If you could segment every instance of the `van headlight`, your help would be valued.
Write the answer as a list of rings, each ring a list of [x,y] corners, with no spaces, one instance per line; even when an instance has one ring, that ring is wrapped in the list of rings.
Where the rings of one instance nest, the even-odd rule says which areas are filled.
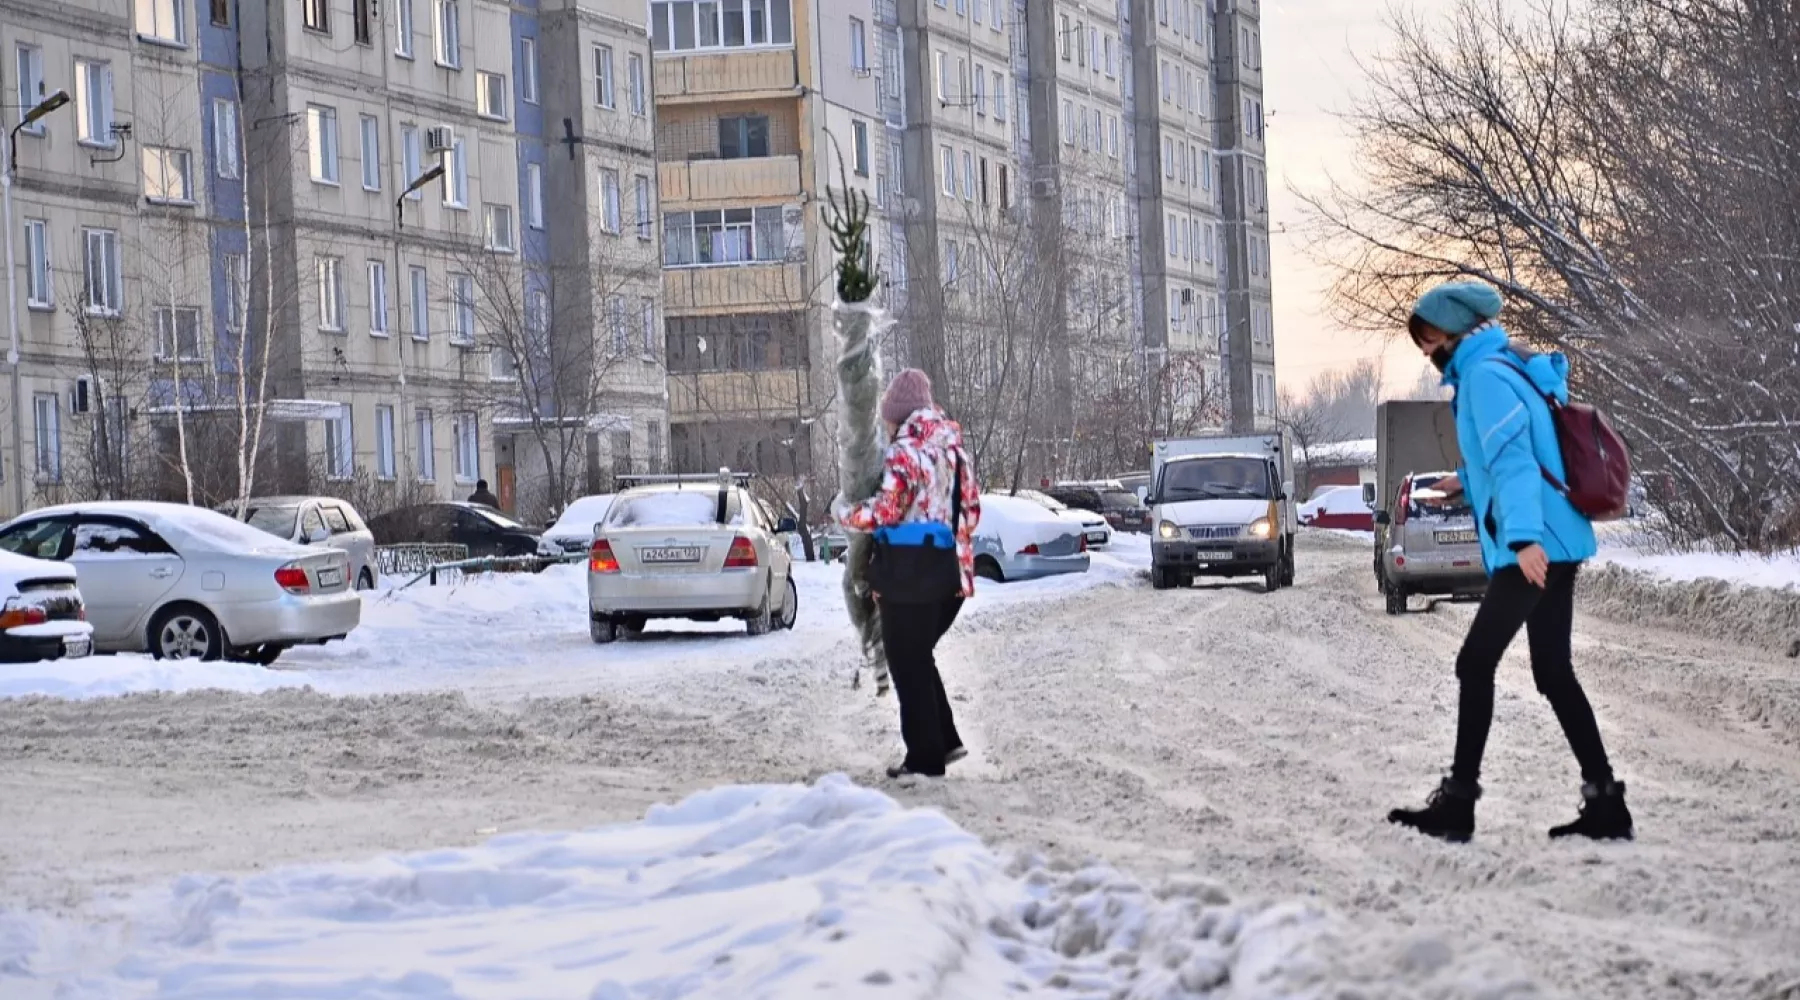
[[[1158,533],[1161,538],[1165,540],[1171,540],[1180,537],[1181,531],[1180,527],[1170,521],[1164,520],[1159,523],[1158,529]]]
[[[1249,535],[1254,538],[1265,539],[1271,536],[1271,521],[1265,517],[1258,519],[1250,524],[1248,528]]]

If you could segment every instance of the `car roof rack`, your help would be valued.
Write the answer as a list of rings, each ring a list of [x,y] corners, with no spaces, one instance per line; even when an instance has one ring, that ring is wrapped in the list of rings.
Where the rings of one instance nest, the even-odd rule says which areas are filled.
[[[714,473],[663,474],[617,474],[614,479],[622,486],[630,485],[673,484],[680,485],[692,483],[713,486],[726,486],[734,483],[742,487],[756,477],[756,473],[745,471],[733,471],[726,467]]]

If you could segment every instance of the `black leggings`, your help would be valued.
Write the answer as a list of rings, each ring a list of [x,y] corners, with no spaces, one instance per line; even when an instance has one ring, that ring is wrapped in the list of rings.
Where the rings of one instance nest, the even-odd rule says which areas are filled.
[[[1538,691],[1547,698],[1579,763],[1584,781],[1601,785],[1612,780],[1613,775],[1591,705],[1574,673],[1571,654],[1575,581],[1580,563],[1555,563],[1550,566],[1543,590],[1529,582],[1517,566],[1509,566],[1494,574],[1457,659],[1456,672],[1460,682],[1459,717],[1452,778],[1470,784],[1477,783],[1494,711],[1496,671],[1503,655],[1522,625],[1527,630],[1532,670]]]
[[[946,753],[962,745],[935,660],[935,647],[954,622],[964,601],[960,596],[941,603],[881,603],[880,610],[883,643],[892,683],[899,703],[902,736],[906,746],[905,767],[919,774],[943,775]]]

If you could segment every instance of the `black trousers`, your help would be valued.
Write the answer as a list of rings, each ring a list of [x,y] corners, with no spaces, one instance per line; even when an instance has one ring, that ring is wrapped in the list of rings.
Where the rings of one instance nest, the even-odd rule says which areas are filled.
[[[1521,627],[1527,630],[1532,670],[1538,691],[1547,698],[1579,763],[1584,781],[1600,784],[1612,781],[1613,775],[1591,705],[1572,669],[1572,634],[1575,582],[1580,563],[1555,563],[1550,565],[1544,589],[1533,585],[1515,565],[1494,574],[1457,659],[1456,671],[1460,684],[1459,715],[1452,778],[1470,784],[1477,783],[1494,712],[1496,671],[1503,655]]]
[[[940,603],[891,603],[883,600],[880,606],[882,637],[891,681],[899,703],[901,730],[906,749],[905,768],[925,775],[943,775],[946,753],[962,745],[935,660],[935,647],[959,614],[964,599],[959,596]]]

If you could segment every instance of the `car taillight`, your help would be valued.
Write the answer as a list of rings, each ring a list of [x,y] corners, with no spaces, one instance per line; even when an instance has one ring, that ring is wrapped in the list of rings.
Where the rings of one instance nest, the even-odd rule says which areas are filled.
[[[1031,543],[1022,548],[1019,553],[1021,555],[1037,555],[1040,553],[1039,546],[1035,543]],[[1082,544],[1085,545],[1085,537]]]
[[[589,572],[605,574],[620,572],[620,566],[608,542],[604,540],[597,540],[592,543],[589,552]]]
[[[750,540],[743,536],[738,536],[733,540],[724,565],[726,569],[737,568],[754,568],[758,565],[758,561],[755,549]]]
[[[1392,519],[1394,524],[1405,524],[1413,483],[1409,476],[1403,483],[1396,504],[1396,509]]]
[[[1079,537],[1078,544],[1078,552],[1084,552],[1088,551],[1088,540],[1085,534]]]
[[[43,624],[49,619],[45,609],[35,606],[16,606],[10,605],[0,610],[0,630],[29,625]]]
[[[289,593],[298,594],[305,594],[310,592],[311,588],[310,580],[304,568],[293,566],[285,566],[276,570],[274,576],[276,583]]]

